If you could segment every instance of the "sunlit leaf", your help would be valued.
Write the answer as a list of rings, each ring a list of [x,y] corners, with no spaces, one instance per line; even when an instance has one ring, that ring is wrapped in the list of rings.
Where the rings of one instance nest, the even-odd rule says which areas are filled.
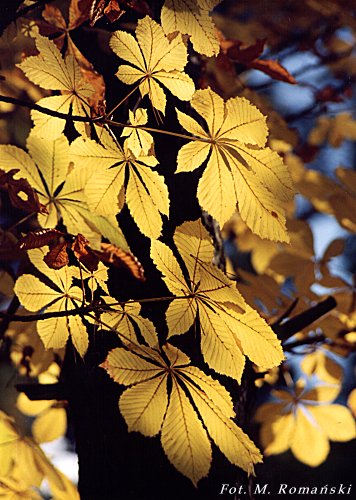
[[[129,85],[139,82],[139,87],[143,98],[147,93],[153,106],[164,114],[166,103],[166,97],[160,84],[167,88],[174,95],[180,99],[186,101],[190,100],[195,89],[194,84],[190,77],[183,71],[187,61],[187,49],[180,34],[169,41],[160,25],[147,16],[138,21],[136,32],[137,42],[132,35],[122,31],[116,31],[110,41],[110,47],[119,57],[133,66],[123,65],[119,66],[117,76],[120,80]]]
[[[58,96],[45,97],[39,100],[38,104],[49,109],[70,115],[70,109],[75,115],[86,116],[91,115],[88,101],[94,90],[92,86],[83,80],[80,68],[73,55],[69,54],[63,59],[62,55],[54,43],[48,39],[36,33],[35,39],[36,47],[40,55],[28,57],[18,65],[30,80],[43,88],[63,92]],[[36,110],[32,110],[31,115],[35,125],[34,132],[37,136],[44,137],[48,139],[54,139],[59,137],[63,131],[66,120],[41,113]],[[81,133],[85,133],[85,123],[75,122],[76,129]]]
[[[220,3],[220,0],[205,0],[201,1],[195,0],[166,0],[162,8],[161,17],[162,26],[166,33],[172,33],[176,31],[189,35],[194,48],[198,52],[207,56],[216,56],[220,49],[219,42],[213,21],[209,14],[214,7]]]
[[[178,168],[176,172],[191,171],[199,167],[211,151],[207,165],[199,182],[197,195],[201,207],[207,211],[223,226],[230,218],[238,206],[239,213],[250,229],[261,237],[277,241],[289,241],[286,230],[283,203],[294,196],[289,172],[279,156],[265,145],[268,131],[265,122],[265,117],[251,104],[246,99],[238,97],[230,99],[226,102],[210,89],[196,91],[191,101],[192,106],[207,122],[209,132],[204,132],[194,120],[181,112],[177,111],[180,124],[196,137],[195,141],[182,146],[177,158]]]

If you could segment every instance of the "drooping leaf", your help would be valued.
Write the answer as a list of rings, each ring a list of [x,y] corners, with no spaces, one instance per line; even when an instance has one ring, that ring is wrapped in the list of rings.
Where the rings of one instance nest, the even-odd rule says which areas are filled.
[[[119,401],[119,407],[130,431],[137,431],[147,436],[153,436],[161,432],[161,444],[170,462],[195,485],[209,473],[212,456],[209,435],[233,464],[241,467],[249,473],[253,472],[253,464],[261,462],[261,456],[254,444],[233,421],[234,413],[230,395],[219,383],[197,368],[190,365],[190,360],[183,352],[167,343],[163,348],[168,364],[156,350],[146,348],[142,350],[139,346],[130,352],[118,347],[110,352],[105,362],[101,365],[116,382],[131,387],[122,394]],[[191,403],[192,398],[196,408]]]
[[[179,152],[177,160],[178,166],[177,173],[195,170],[209,157],[207,165],[199,182],[197,195],[201,207],[207,211],[223,226],[233,214],[237,207],[242,218],[251,230],[261,237],[277,241],[288,241],[288,235],[286,230],[283,203],[292,198],[293,192],[290,174],[279,156],[265,145],[268,132],[264,116],[244,98],[231,98],[225,104],[222,98],[209,89],[196,91],[191,102],[192,106],[207,122],[209,132],[205,132],[194,119],[177,110],[179,121],[183,127],[196,137],[194,141],[183,146]]]
[[[118,68],[117,76],[120,80],[129,85],[139,82],[139,86],[142,97],[148,94],[153,107],[165,114],[166,98],[161,85],[167,88],[170,92],[181,100],[188,101],[192,97],[195,88],[192,79],[183,71],[187,61],[187,49],[180,34],[174,37],[171,41],[166,37],[162,27],[147,16],[138,21],[136,32],[137,42],[132,35],[122,31],[116,31],[110,41],[110,47],[120,58],[128,62],[132,66],[122,65]]]
[[[105,243],[101,243],[101,251],[96,251],[95,254],[104,262],[108,264],[112,264],[117,267],[122,267],[128,270],[134,277],[140,281],[144,282],[146,280],[143,266],[133,254],[125,251],[117,247],[117,246]]]
[[[279,365],[284,358],[280,342],[272,330],[256,311],[246,305],[234,282],[230,281],[222,272],[211,264],[213,257],[213,247],[205,230],[198,221],[185,223],[176,230],[174,240],[189,274],[189,279],[185,276],[171,249],[159,241],[151,241],[151,257],[172,294],[177,297],[170,304],[166,313],[166,319],[169,331],[168,337],[184,333],[199,319],[201,348],[204,359],[210,367],[219,373],[241,380],[246,355],[256,363],[267,368]]]

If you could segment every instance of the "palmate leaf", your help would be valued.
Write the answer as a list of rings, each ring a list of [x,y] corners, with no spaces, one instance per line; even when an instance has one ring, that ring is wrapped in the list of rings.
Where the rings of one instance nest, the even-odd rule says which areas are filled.
[[[94,88],[89,84],[83,80],[79,66],[73,55],[70,54],[63,58],[55,43],[37,33],[34,38],[39,55],[28,57],[21,63],[18,66],[32,82],[48,90],[57,90],[62,92],[62,95],[57,96],[45,97],[39,100],[38,104],[49,109],[70,115],[70,113],[81,116],[90,116],[90,110],[88,100],[94,92]],[[57,139],[62,133],[65,126],[65,120],[60,118],[53,117],[32,109],[31,116],[35,125],[33,134],[49,139]],[[75,127],[79,133],[85,133],[85,123],[75,122]]]
[[[272,395],[276,398],[275,402],[265,403],[258,408],[255,419],[262,424],[261,431],[261,441],[267,455],[281,453],[290,449],[298,460],[310,466],[315,467],[325,461],[330,449],[329,440],[340,442],[344,442],[355,438],[356,434],[355,421],[349,409],[344,406],[331,403],[337,396],[340,389],[336,386],[321,385],[308,390],[300,384],[296,383],[295,391],[287,390],[272,391]]]
[[[208,13],[222,0],[165,0],[161,14],[161,21],[163,29],[167,33],[173,33],[178,30],[183,34],[188,34],[196,51],[207,56],[216,56],[220,50],[220,46],[213,21]]]
[[[142,97],[148,95],[153,106],[164,114],[166,103],[166,97],[161,85],[167,88],[175,96],[184,101],[189,101],[195,90],[194,84],[190,77],[183,71],[187,61],[187,49],[180,34],[169,41],[160,25],[147,16],[138,21],[136,32],[137,42],[132,35],[122,31],[116,31],[110,41],[110,46],[117,55],[131,65],[121,65],[116,75],[121,81],[130,85],[140,81],[139,86]]]
[[[32,263],[37,267],[39,271],[43,274],[51,281],[53,288],[47,285],[35,276],[26,274],[20,276],[15,283],[14,292],[18,297],[20,302],[27,310],[35,312],[43,309],[47,312],[65,312],[76,308],[80,306],[83,298],[83,291],[78,287],[72,285],[72,281],[75,274],[70,266],[57,270],[50,269],[44,262],[43,258],[48,251],[48,247],[44,247],[37,249],[29,250],[28,254]],[[82,358],[88,349],[88,333],[80,317],[75,315],[67,317],[53,317],[43,320],[37,322],[37,331],[46,349],[51,348],[60,348],[64,347],[70,334],[74,345]]]
[[[169,304],[166,314],[168,329],[168,337],[185,333],[199,319],[202,354],[208,365],[217,372],[231,377],[240,382],[244,367],[246,355],[259,366],[269,368],[279,365],[284,358],[280,342],[273,331],[259,315],[259,314],[247,305],[236,287],[236,283],[231,281],[218,269],[211,264],[213,257],[213,246],[206,231],[199,221],[185,223],[177,229],[174,235],[174,241],[186,267],[188,276],[183,273],[171,249],[159,241],[151,241],[151,257],[172,294],[178,297]]]
[[[97,216],[112,217],[119,213],[125,201],[132,216],[141,232],[151,238],[158,238],[161,233],[162,227],[161,214],[168,215],[169,211],[169,200],[167,187],[162,176],[152,169],[158,162],[154,156],[140,156],[136,158],[129,149],[122,150],[106,133],[100,137],[104,140],[105,146],[88,139],[79,138],[71,144],[71,158],[79,169],[90,172],[86,181],[84,193],[89,207]],[[128,175],[128,180],[125,188],[125,181],[126,171]]]
[[[63,136],[55,140],[40,138],[31,133],[27,140],[28,153],[14,146],[0,145],[0,167],[6,171],[15,168],[19,170],[15,178],[25,177],[35,190],[41,203],[47,208],[48,214],[38,214],[38,222],[42,227],[55,228],[61,218],[69,233],[76,234],[81,233],[88,239],[93,247],[99,247],[102,236],[124,249],[129,250],[127,243],[120,229],[114,216],[104,217],[92,213],[85,200],[84,187],[90,175],[90,170],[85,168],[70,168],[69,145],[67,139]]]
[[[129,386],[120,397],[119,408],[128,426],[129,431],[137,431],[147,436],[154,436],[161,432],[161,442],[165,453],[172,464],[196,485],[201,478],[207,476],[210,468],[212,457],[211,445],[208,434],[229,460],[249,473],[253,473],[253,465],[261,461],[261,454],[249,438],[232,420],[235,415],[230,395],[218,382],[195,367],[189,366],[190,360],[183,352],[167,343],[163,349],[169,365],[157,351],[147,348],[129,352],[122,348],[118,348],[111,351],[102,366],[117,383]],[[198,411],[192,406],[192,399]]]
[[[192,106],[205,120],[209,129],[208,133],[192,118],[177,110],[179,122],[186,130],[196,137],[195,141],[184,145],[179,151],[177,161],[178,165],[177,173],[195,170],[209,157],[205,170],[199,182],[197,194],[201,207],[208,212],[223,226],[233,214],[237,204],[240,215],[252,231],[261,237],[276,241],[289,241],[285,223],[283,203],[293,197],[293,190],[290,176],[280,157],[265,145],[268,132],[264,116],[251,104],[246,99],[238,97],[232,98],[226,102],[210,89],[196,91],[191,101]]]

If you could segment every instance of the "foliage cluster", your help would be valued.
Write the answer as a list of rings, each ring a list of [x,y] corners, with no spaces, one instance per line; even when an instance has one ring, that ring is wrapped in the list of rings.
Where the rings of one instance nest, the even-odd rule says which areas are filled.
[[[265,395],[270,390],[271,400],[258,407],[255,421],[261,423],[260,444],[266,456],[290,450],[298,460],[312,467],[324,462],[329,452],[329,441],[347,441],[355,438],[355,391],[349,395],[349,408],[337,399],[342,383],[344,362],[355,348],[355,289],[347,274],[335,276],[330,262],[345,250],[342,239],[333,240],[320,258],[315,256],[312,232],[307,220],[296,215],[295,192],[307,198],[312,211],[328,214],[350,233],[356,228],[355,173],[349,168],[338,166],[333,179],[304,165],[319,154],[326,140],[335,148],[356,137],[354,120],[348,113],[320,116],[304,141],[257,91],[242,83],[239,72],[254,68],[279,81],[296,84],[295,78],[276,60],[261,58],[266,42],[254,38],[258,16],[251,23],[227,22],[221,10],[211,15],[219,0],[169,0],[152,8],[145,2],[96,2],[71,0],[65,8],[47,3],[41,13],[16,28],[15,48],[3,66],[0,87],[1,114],[9,114],[17,125],[25,117],[21,104],[32,108],[28,136],[1,119],[0,180],[4,207],[12,205],[13,213],[2,218],[0,255],[5,263],[1,276],[1,293],[4,297],[1,330],[4,352],[23,376],[36,378],[40,384],[57,382],[66,353],[73,350],[85,364],[98,336],[115,332],[116,344],[99,366],[122,388],[118,406],[129,432],[135,431],[149,437],[158,436],[168,461],[195,485],[210,472],[214,447],[250,476],[263,455],[239,424],[236,396],[248,376]],[[72,485],[47,459],[38,445],[66,434],[65,403],[52,398],[32,402],[22,392],[17,401],[18,411],[34,418],[30,437],[22,437],[9,416],[0,413],[1,445],[7,449],[0,462],[0,491],[9,497],[40,498],[36,490],[46,476],[54,498],[77,498]],[[88,30],[91,36],[101,35],[99,50],[117,60],[116,84],[121,94],[116,97],[84,53],[76,30]],[[352,49],[336,47],[337,33],[322,42],[331,55],[330,68],[340,78]],[[186,204],[196,208],[180,219],[174,192],[178,177],[197,190]],[[238,260],[216,266],[218,229],[238,250]],[[327,316],[307,314],[330,293],[338,304]],[[331,89],[319,90],[316,105],[338,102]],[[285,42],[271,30],[265,36],[272,51]],[[176,165],[167,164],[161,136],[175,153]],[[326,20],[332,15],[317,1],[309,9]],[[118,268],[125,270],[120,291],[111,279]],[[125,282],[135,282],[133,294],[125,293]],[[202,70],[197,78],[191,66],[194,59]],[[297,25],[307,22],[299,10],[295,14]],[[237,20],[244,4],[232,7]],[[293,315],[300,319],[298,328],[292,327]],[[29,462],[37,477],[28,478]],[[104,80],[113,81],[114,66]],[[4,48],[11,26],[3,36]],[[213,220],[214,235],[206,221]],[[236,40],[237,27],[241,30],[241,40]],[[112,110],[106,104],[105,98],[113,102]],[[27,52],[18,63],[19,52]],[[253,375],[245,373],[253,364]],[[323,36],[316,32],[314,42]]]

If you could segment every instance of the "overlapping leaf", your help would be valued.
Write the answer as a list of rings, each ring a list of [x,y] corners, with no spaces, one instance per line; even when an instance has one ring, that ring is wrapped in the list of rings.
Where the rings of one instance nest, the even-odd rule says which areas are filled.
[[[57,270],[50,269],[43,260],[43,258],[49,248],[46,247],[38,249],[30,250],[28,254],[31,261],[40,272],[50,280],[52,286],[50,287],[34,275],[24,274],[17,279],[14,290],[21,303],[28,311],[35,312],[39,311],[43,309],[47,312],[59,313],[72,310],[80,306],[83,299],[83,292],[79,287],[71,285],[74,275],[72,267],[67,267]],[[73,343],[79,354],[83,357],[87,351],[88,345],[88,333],[79,315],[72,316],[56,316],[43,320],[37,322],[37,331],[43,343],[46,348],[60,348],[64,347],[70,334]]]
[[[122,248],[128,250],[128,246],[114,216],[102,217],[91,212],[86,202],[84,191],[84,187],[91,172],[86,168],[74,168],[70,165],[69,146],[68,142],[64,136],[54,140],[48,140],[31,134],[28,138],[27,143],[28,153],[14,146],[6,145],[0,145],[0,151],[1,155],[0,166],[3,170],[8,171],[15,167],[19,171],[15,174],[15,178],[25,177],[36,192],[41,203],[46,207],[48,214],[38,214],[38,221],[42,227],[54,228],[61,218],[68,231],[73,234],[81,233],[88,238],[93,246],[99,246],[102,235]]]
[[[36,33],[35,38],[36,47],[40,55],[28,57],[18,65],[30,80],[34,83],[48,90],[61,91],[61,95],[46,97],[39,100],[38,104],[51,110],[71,115],[90,116],[90,110],[88,102],[94,90],[92,86],[83,80],[79,65],[72,54],[68,54],[64,59],[55,44],[47,38]],[[37,136],[54,139],[58,138],[63,132],[65,125],[65,120],[32,110],[31,115],[35,125],[34,132]],[[85,124],[80,122],[75,122],[76,129],[81,133],[85,133]]]
[[[171,41],[166,37],[162,27],[147,16],[138,21],[136,32],[137,42],[132,35],[122,31],[116,31],[110,41],[110,48],[122,59],[126,61],[131,65],[121,65],[116,75],[123,82],[130,85],[139,82],[139,88],[142,96],[148,95],[153,106],[164,114],[166,103],[166,97],[161,85],[165,87],[175,96],[184,101],[190,100],[195,90],[194,84],[190,77],[183,71],[187,61],[187,49],[180,34],[174,37]]]
[[[111,351],[102,366],[115,381],[128,387],[119,399],[119,407],[130,431],[137,431],[147,436],[154,436],[161,432],[161,443],[165,453],[172,464],[196,485],[200,479],[208,475],[212,458],[211,445],[208,435],[232,463],[242,468],[249,473],[253,473],[253,465],[261,461],[261,454],[252,442],[233,421],[234,413],[230,395],[220,384],[197,368],[189,365],[190,360],[183,352],[168,343],[163,348],[169,364],[155,351],[149,349],[130,352],[120,348]],[[170,378],[171,388],[169,392],[167,383]],[[197,409],[192,406],[192,399]]]
[[[153,146],[153,138],[151,134],[144,130],[140,130],[139,128],[135,128],[125,127],[122,132],[121,137],[127,137],[125,143],[128,149],[130,149],[136,157],[148,155],[150,150]],[[139,108],[135,111],[129,110],[130,124],[136,126],[144,125],[148,122],[147,112],[144,108]]]
[[[88,139],[78,138],[71,146],[71,158],[80,171],[90,172],[85,185],[85,199],[90,209],[99,216],[114,217],[122,208],[125,202],[134,220],[142,233],[151,238],[157,238],[161,234],[162,224],[161,214],[168,215],[169,207],[168,189],[164,182],[164,178],[152,169],[158,162],[154,156],[140,156],[136,158],[129,149],[122,150],[108,135],[103,134],[102,137],[105,141],[105,146]],[[127,184],[125,186],[125,178],[127,172],[128,178]]]
[[[251,230],[261,237],[277,241],[288,241],[288,235],[286,230],[283,203],[293,197],[293,191],[290,176],[280,157],[265,145],[268,132],[264,116],[244,98],[234,97],[226,102],[210,89],[196,91],[191,102],[192,106],[205,120],[209,129],[208,133],[191,117],[177,110],[179,122],[185,129],[195,136],[195,140],[183,146],[179,152],[177,160],[178,166],[177,172],[187,172],[195,170],[209,157],[206,168],[199,182],[197,195],[201,207],[212,215],[222,226],[232,216],[238,204],[239,213]]]
[[[163,29],[167,33],[174,33],[176,30],[189,35],[194,48],[198,52],[207,56],[216,56],[219,52],[220,46],[215,27],[212,19],[208,14],[222,0],[166,0],[163,6],[161,14],[161,21]]]
[[[151,257],[162,274],[167,287],[177,298],[172,301],[166,313],[166,318],[170,336],[185,333],[199,317],[202,354],[208,365],[216,371],[240,381],[243,370],[246,355],[259,366],[270,368],[279,364],[284,359],[280,343],[273,331],[261,317],[250,307],[246,305],[234,282],[230,281],[222,272],[211,264],[213,256],[213,248],[208,235],[200,222],[188,222],[177,228],[174,237],[175,243],[187,269],[188,275],[184,274],[171,249],[159,241],[151,241]]]
[[[116,300],[111,297],[104,297],[106,304],[110,305],[110,311],[103,313],[100,318],[102,325],[105,329],[109,327],[118,332],[120,338],[124,343],[133,342],[137,342],[137,336],[135,330],[135,325],[142,337],[151,348],[158,344],[158,336],[155,328],[152,322],[146,318],[142,317],[140,314],[141,307],[139,303],[134,302],[123,305],[118,305]]]

